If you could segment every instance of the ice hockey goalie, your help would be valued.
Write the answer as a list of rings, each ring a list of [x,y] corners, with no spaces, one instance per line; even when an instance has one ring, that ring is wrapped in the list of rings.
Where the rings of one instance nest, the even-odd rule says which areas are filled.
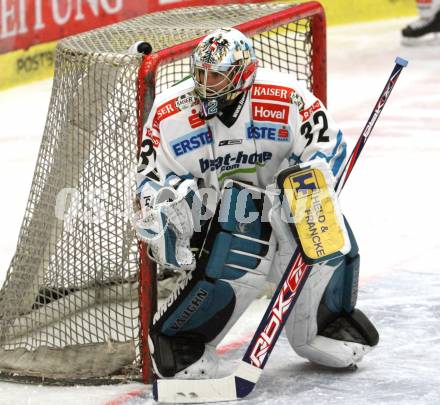
[[[149,338],[149,343],[155,372],[159,378],[187,378],[196,379],[217,377],[219,369],[215,348],[263,287],[266,280],[278,281],[297,245],[288,223],[282,219],[280,204],[271,206],[277,173],[287,167],[318,159],[327,165],[334,178],[338,178],[346,156],[346,146],[341,133],[321,102],[291,75],[259,67],[251,41],[236,29],[224,28],[212,32],[197,46],[192,55],[190,76],[157,96],[145,127],[137,175],[137,192],[141,207],[135,226],[138,236],[148,243],[150,256],[161,266],[181,272],[175,289],[155,315]],[[297,303],[286,324],[286,333],[291,346],[301,356],[315,363],[336,368],[352,367],[379,342],[377,331],[365,315],[356,308],[359,261],[358,246],[347,223],[351,250],[344,256],[315,264]]]

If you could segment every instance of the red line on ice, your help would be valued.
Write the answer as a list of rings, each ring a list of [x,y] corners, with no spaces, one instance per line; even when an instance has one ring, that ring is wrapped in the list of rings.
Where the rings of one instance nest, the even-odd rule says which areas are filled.
[[[247,334],[249,335],[239,337],[235,340],[232,341],[227,344],[217,347],[216,352],[220,354],[223,354],[240,347],[244,344],[249,342],[252,338],[254,334]]]
[[[123,394],[116,398],[112,400],[105,402],[104,405],[121,405],[125,403],[127,401],[131,399],[139,396],[143,393],[145,392],[145,388],[140,388]]]

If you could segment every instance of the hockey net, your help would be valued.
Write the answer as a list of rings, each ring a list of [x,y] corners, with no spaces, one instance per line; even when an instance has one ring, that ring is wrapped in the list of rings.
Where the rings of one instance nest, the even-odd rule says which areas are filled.
[[[130,221],[135,185],[134,181],[140,129],[145,121],[154,96],[189,74],[189,53],[201,37],[219,26],[235,26],[252,38],[261,66],[294,73],[325,102],[326,77],[325,54],[325,20],[322,8],[317,2],[298,5],[268,3],[185,8],[147,15],[62,40],[58,43],[52,94],[45,128],[17,247],[0,293],[0,371],[2,375],[65,383],[108,381],[112,379],[149,378],[149,364],[146,338],[157,295],[155,273],[137,240]],[[127,49],[138,40],[150,41],[154,52],[148,56],[127,54]]]

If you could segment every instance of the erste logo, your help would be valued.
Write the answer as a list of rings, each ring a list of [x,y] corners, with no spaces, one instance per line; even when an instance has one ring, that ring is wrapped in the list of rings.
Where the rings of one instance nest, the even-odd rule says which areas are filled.
[[[205,125],[205,120],[201,119],[196,109],[192,109],[191,114],[188,118],[191,128],[197,128],[201,126]]]
[[[198,130],[182,136],[174,140],[170,144],[174,154],[177,157],[181,156],[192,151],[200,148],[206,145],[213,144],[212,136],[209,128],[207,131],[203,130]]]

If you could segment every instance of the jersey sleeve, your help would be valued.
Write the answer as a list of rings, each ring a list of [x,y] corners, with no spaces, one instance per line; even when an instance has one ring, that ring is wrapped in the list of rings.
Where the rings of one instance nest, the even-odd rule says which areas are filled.
[[[148,206],[148,200],[161,188],[165,186],[176,187],[183,181],[192,177],[175,159],[168,147],[166,140],[166,133],[164,133],[161,123],[157,115],[157,104],[155,103],[152,108],[147,121],[144,127],[137,169],[136,181],[137,183],[137,195],[142,197]]]
[[[346,157],[346,144],[343,138],[342,132],[328,113],[322,102],[306,89],[303,88],[298,91],[293,101],[298,105],[296,121],[297,123],[289,157],[289,164],[295,164],[309,161],[317,158],[325,160],[329,165],[336,179],[340,176]]]

